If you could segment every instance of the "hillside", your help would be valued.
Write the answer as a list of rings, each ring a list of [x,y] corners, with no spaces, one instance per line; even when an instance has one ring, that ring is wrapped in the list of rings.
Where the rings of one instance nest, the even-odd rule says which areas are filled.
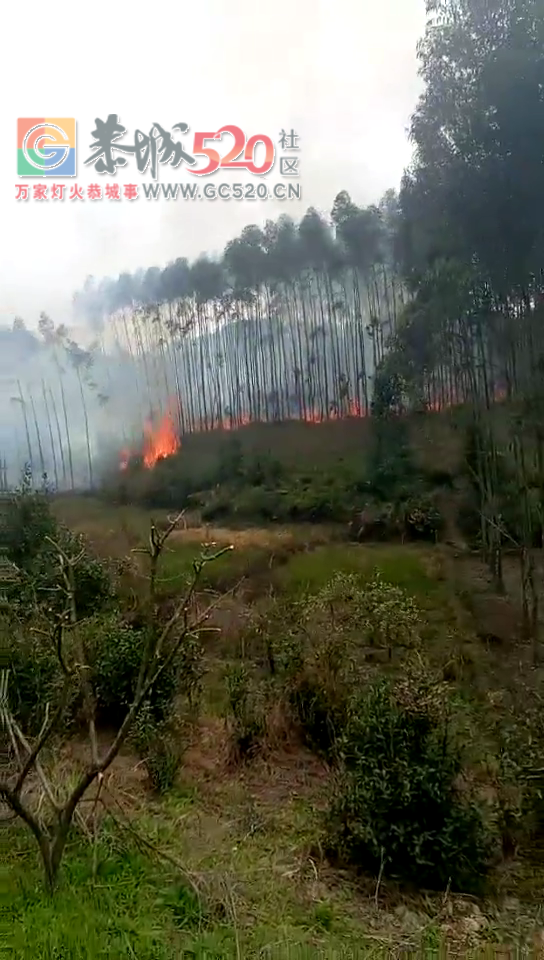
[[[217,957],[272,955],[329,956],[342,949],[350,955],[386,956],[407,949],[424,954],[441,949],[462,953],[480,946],[540,949],[544,932],[539,903],[543,862],[533,820],[518,819],[531,782],[518,779],[528,760],[525,724],[537,706],[540,674],[533,671],[531,646],[522,641],[515,601],[496,596],[480,560],[442,545],[349,544],[322,525],[233,530],[189,525],[171,535],[157,584],[161,607],[168,616],[199,552],[234,544],[234,551],[206,568],[198,604],[229,590],[201,635],[201,691],[196,712],[186,716],[182,699],[173,774],[149,752],[125,747],[107,774],[98,840],[93,842],[93,791],[65,859],[61,889],[53,909],[42,888],[33,849],[21,830],[12,829],[10,905],[20,919],[7,940],[11,956],[96,956],[99,951],[146,958],[179,956],[181,951]],[[289,689],[288,675],[270,676],[263,645],[267,622],[276,642],[294,626],[295,605],[317,595],[336,575],[355,577],[353,583],[370,584],[375,574],[417,604],[425,668],[446,684],[455,739],[464,745],[464,774],[486,812],[486,821],[495,838],[493,874],[477,897],[448,889],[414,892],[386,874],[380,878],[335,863],[320,845],[337,771],[316,715],[277,708]],[[136,567],[125,567],[118,587],[128,623],[134,616],[134,591],[143,592],[146,558],[130,551],[144,543],[150,515],[135,507],[117,507],[87,498],[59,498],[54,507],[57,516],[87,538],[93,553],[108,560],[131,556]],[[400,634],[388,651],[382,638],[364,650],[359,668],[370,685],[380,676],[397,683],[412,658]],[[66,783],[85,762],[86,738],[76,727],[45,761],[53,783]],[[350,645],[352,610],[335,626],[335,643]],[[327,624],[317,620],[312,639],[315,654],[327,637]],[[111,743],[106,714],[98,733],[101,751]],[[118,675],[120,653],[108,661],[112,679]],[[113,641],[110,613],[102,621]],[[335,696],[340,697],[344,682],[338,675]],[[507,745],[508,764],[498,759]],[[249,697],[239,713],[240,693]],[[531,719],[533,739],[539,729]]]

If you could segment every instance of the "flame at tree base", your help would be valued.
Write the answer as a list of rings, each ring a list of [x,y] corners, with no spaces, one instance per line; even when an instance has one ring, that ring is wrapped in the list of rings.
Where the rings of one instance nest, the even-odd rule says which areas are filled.
[[[158,460],[175,454],[181,448],[181,442],[174,421],[173,413],[167,412],[155,427],[151,421],[144,423],[144,438],[143,447],[140,453],[145,468],[152,469]],[[120,470],[126,470],[134,453],[126,448],[121,451],[120,458]]]
[[[253,423],[301,421],[311,424],[319,424],[330,421],[360,419],[369,417],[369,409],[355,399],[345,401],[344,410],[307,410],[297,415],[288,415],[281,418],[253,418],[246,414],[241,414],[237,416],[212,418],[209,422],[201,422],[188,428],[188,432],[194,433],[209,432],[217,430],[233,431]],[[176,454],[181,447],[181,439],[175,425],[174,403],[171,408],[160,420],[155,427],[151,421],[144,423],[144,438],[143,445],[138,452],[126,448],[121,450],[119,468],[123,471],[127,469],[132,457],[142,457],[145,468],[152,469],[158,460]],[[462,398],[451,395],[448,390],[443,390],[441,396],[427,403],[428,412],[437,412],[463,404]],[[506,398],[506,390],[501,386],[497,386],[494,391],[494,402],[500,402]]]
[[[144,425],[144,439],[143,446],[138,452],[127,448],[121,449],[119,457],[119,467],[122,472],[127,469],[132,458],[141,457],[146,468],[151,470],[158,460],[175,454],[181,447],[181,441],[174,423],[174,416],[171,410],[162,417],[157,426],[148,420]],[[332,410],[327,412],[307,410],[301,415],[286,416],[280,421],[276,418],[269,420],[265,418],[253,418],[247,415],[241,415],[237,417],[216,417],[208,423],[202,422],[192,429],[190,433],[210,432],[216,430],[233,431],[253,423],[301,421],[311,424],[317,424],[332,420],[340,420],[366,417],[366,412],[356,400],[352,400],[345,411],[340,412]]]
[[[144,466],[149,469],[155,466],[158,459],[170,456],[177,452],[181,445],[180,440],[175,427],[172,414],[169,411],[161,420],[156,430],[150,422],[144,425],[144,439],[143,458]]]

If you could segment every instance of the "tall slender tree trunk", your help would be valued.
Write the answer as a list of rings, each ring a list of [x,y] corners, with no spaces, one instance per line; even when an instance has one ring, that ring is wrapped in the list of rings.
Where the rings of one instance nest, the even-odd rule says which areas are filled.
[[[55,490],[56,488],[58,491],[59,483],[56,452],[53,434],[52,424],[47,397],[45,382],[42,379],[42,390],[48,428],[53,466],[55,483]]]
[[[78,379],[81,400],[84,419],[88,465],[89,486],[92,491],[94,489],[93,472],[90,439],[88,415],[81,373],[79,366],[76,370]]]
[[[61,458],[63,478],[63,482],[66,486],[67,480],[67,473],[66,462],[59,418],[54,395],[50,388],[49,393],[55,421],[59,449]]]
[[[17,384],[19,392],[19,399],[23,416],[26,438],[27,443],[28,459],[30,468],[32,471],[33,463],[32,448],[27,414],[26,409],[26,402],[24,398],[20,381],[17,379]]]

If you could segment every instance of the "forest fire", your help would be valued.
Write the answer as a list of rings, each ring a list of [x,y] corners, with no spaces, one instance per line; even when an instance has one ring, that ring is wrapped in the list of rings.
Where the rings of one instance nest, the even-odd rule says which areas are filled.
[[[119,470],[126,470],[133,456],[141,456],[145,468],[152,469],[158,460],[175,454],[181,448],[181,442],[172,411],[175,405],[173,402],[169,412],[164,415],[155,427],[151,421],[144,423],[144,439],[142,448],[138,452],[125,448],[120,451],[119,460]],[[356,399],[345,400],[344,410],[332,409],[326,411],[314,409],[306,409],[297,414],[286,415],[282,417],[282,421],[301,421],[310,424],[319,424],[329,421],[333,421],[366,418],[370,411]],[[251,417],[245,413],[237,416],[214,417],[209,420],[190,424],[187,433],[199,433],[217,430],[232,431],[254,423],[278,422],[277,419],[269,420],[265,417]],[[460,405],[462,401],[451,392],[443,388],[441,396],[427,402],[427,410],[436,412]],[[499,402],[505,398],[506,390],[498,385],[493,392],[494,401]]]
[[[144,424],[144,439],[143,448],[137,453],[127,448],[121,450],[119,456],[119,469],[125,472],[133,456],[142,456],[145,468],[152,469],[159,459],[170,456],[180,450],[181,442],[175,428],[173,414],[169,412],[163,416],[156,427],[149,421]],[[319,424],[327,421],[366,417],[366,412],[357,400],[351,400],[346,410],[342,412],[332,410],[325,413],[321,411],[308,409],[301,414],[286,416],[281,419],[301,421],[311,424]],[[269,422],[262,418],[256,419],[244,414],[237,417],[218,417],[209,422],[201,422],[188,431],[198,433],[216,430],[233,431],[256,422]]]
[[[159,459],[173,455],[179,450],[181,443],[175,425],[172,413],[168,411],[155,427],[151,421],[144,423],[144,441],[141,453],[144,467],[151,470]],[[132,455],[131,451],[125,448],[120,452],[120,470],[126,470]]]
[[[143,458],[144,466],[149,469],[155,465],[158,459],[170,456],[175,453],[180,447],[180,442],[171,413],[167,413],[161,420],[156,429],[149,423],[145,424],[144,428],[145,442],[144,440]]]

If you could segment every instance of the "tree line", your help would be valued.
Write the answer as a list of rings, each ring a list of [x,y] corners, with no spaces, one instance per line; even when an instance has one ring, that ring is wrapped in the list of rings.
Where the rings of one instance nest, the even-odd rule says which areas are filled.
[[[65,328],[42,319],[42,343],[50,356],[67,358],[73,400],[63,403],[56,375],[54,401],[48,383],[19,400],[26,415],[24,430],[35,461],[56,445],[57,475],[71,484],[69,418],[78,410],[77,436],[84,439],[87,482],[92,484],[99,439],[95,410],[104,406],[121,426],[121,437],[107,436],[108,442],[122,444],[174,400],[179,432],[237,426],[250,420],[321,419],[370,414],[377,387],[396,411],[464,404],[472,410],[476,471],[485,494],[485,536],[496,553],[501,520],[496,492],[502,467],[489,413],[498,398],[507,398],[527,426],[524,433],[512,428],[509,444],[520,477],[544,464],[542,373],[543,222],[538,201],[544,173],[544,12],[541,0],[427,0],[428,24],[418,50],[424,90],[412,118],[413,161],[405,173],[398,193],[391,189],[377,204],[359,208],[345,191],[339,193],[328,216],[311,208],[298,224],[285,216],[261,226],[250,225],[216,257],[203,256],[191,263],[184,259],[113,278],[89,279],[74,296],[75,317],[86,321],[95,340],[85,351],[70,339]],[[529,449],[522,448],[529,427],[534,439]]]
[[[298,224],[285,215],[261,228],[252,224],[227,245],[221,258],[201,257],[193,263],[179,258],[162,269],[157,267],[96,282],[91,277],[74,297],[76,313],[93,326],[104,348],[132,369],[132,389],[143,418],[163,405],[165,396],[176,398],[182,431],[240,425],[251,420],[279,420],[291,417],[316,420],[352,415],[363,416],[370,411],[372,374],[383,357],[387,340],[395,328],[405,300],[404,288],[395,264],[394,243],[398,205],[396,193],[391,190],[379,204],[360,209],[344,191],[337,196],[329,218],[311,208]]]
[[[392,411],[424,406],[445,395],[466,406],[468,417],[465,441],[469,479],[477,495],[482,549],[492,568],[497,589],[503,590],[503,553],[506,545],[519,551],[525,628],[536,639],[538,624],[538,593],[535,546],[542,546],[544,523],[544,224],[541,199],[544,194],[544,4],[537,0],[427,0],[428,25],[418,51],[425,87],[412,120],[413,162],[404,175],[399,196],[397,248],[408,301],[380,370],[380,392]]]

